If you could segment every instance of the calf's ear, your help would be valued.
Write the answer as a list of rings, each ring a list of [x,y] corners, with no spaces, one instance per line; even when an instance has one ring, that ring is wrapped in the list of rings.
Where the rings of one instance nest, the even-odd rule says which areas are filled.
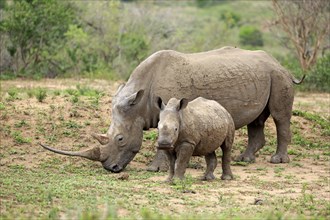
[[[156,100],[156,106],[161,110],[163,110],[165,107],[165,105],[162,100],[161,97],[157,97]]]
[[[181,99],[178,106],[177,107],[178,112],[179,111],[182,110],[187,107],[188,103],[189,103],[188,99],[184,98],[182,99]]]

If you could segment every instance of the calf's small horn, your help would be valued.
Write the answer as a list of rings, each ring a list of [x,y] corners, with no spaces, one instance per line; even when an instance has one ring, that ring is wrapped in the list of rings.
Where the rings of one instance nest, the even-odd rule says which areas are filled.
[[[46,149],[55,153],[71,156],[77,156],[89,159],[95,161],[101,161],[101,151],[99,147],[96,147],[88,149],[81,151],[66,151],[55,149],[53,148],[40,143],[39,143],[42,147]]]
[[[104,145],[108,143],[109,143],[110,139],[109,138],[106,134],[100,134],[92,133],[92,135],[91,133],[92,137],[98,140],[100,144]]]

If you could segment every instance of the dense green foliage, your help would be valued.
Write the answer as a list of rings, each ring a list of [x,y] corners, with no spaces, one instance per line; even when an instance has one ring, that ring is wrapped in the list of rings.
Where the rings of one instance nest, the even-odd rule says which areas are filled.
[[[63,47],[62,40],[69,24],[73,22],[74,18],[74,9],[68,4],[59,2],[55,0],[35,0],[29,1],[14,1],[12,4],[5,7],[6,11],[5,18],[0,24],[0,30],[2,34],[6,33],[9,39],[6,48],[12,59],[12,69],[16,73],[29,72],[33,72],[33,74],[45,73],[50,74],[57,68],[61,70],[60,66],[54,63],[54,59],[58,51]]]
[[[305,82],[304,86],[306,90],[315,91],[319,91],[330,92],[330,54],[328,54],[323,57],[319,59],[315,67],[311,70],[306,79],[306,84]]]
[[[259,46],[263,46],[264,43],[263,42],[262,33],[256,27],[250,26],[245,26],[241,28],[239,33],[240,43],[243,45]]]
[[[306,72],[302,71],[300,67],[299,61],[298,61],[294,58],[292,56],[288,56],[283,59],[279,59],[282,64],[283,65],[295,76],[300,79],[306,73],[306,77],[302,84],[301,84],[295,88],[304,91],[328,92],[330,92],[329,81],[330,83],[330,53],[328,53],[321,57],[320,57],[316,64],[310,71]]]
[[[167,1],[136,1],[132,0],[120,1],[87,1],[23,0],[21,1],[1,1],[0,10],[0,30],[2,38],[0,42],[0,79],[6,79],[16,77],[64,77],[68,76],[115,79],[127,79],[137,65],[149,55],[159,50],[166,49],[171,49],[183,52],[197,52],[210,50],[229,45],[251,49],[262,49],[273,55],[287,68],[297,76],[302,76],[299,64],[294,55],[293,47],[283,47],[279,38],[264,27],[274,16],[271,7],[271,3],[266,1],[222,1],[206,0],[184,1],[177,4]],[[329,66],[325,64],[318,64],[317,71],[311,71],[306,81],[314,85],[299,88],[327,91],[327,87],[318,85],[326,80]]]

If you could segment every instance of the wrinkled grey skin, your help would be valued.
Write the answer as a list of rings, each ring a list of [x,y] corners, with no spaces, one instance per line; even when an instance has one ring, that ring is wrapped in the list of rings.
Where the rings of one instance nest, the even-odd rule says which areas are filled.
[[[143,129],[156,128],[159,118],[159,109],[157,105],[157,97],[162,97],[166,104],[171,97],[184,98],[192,100],[199,96],[219,102],[232,115],[236,129],[248,125],[248,149],[237,159],[250,162],[255,160],[255,153],[265,145],[264,128],[264,123],[271,114],[275,122],[277,131],[277,150],[271,159],[271,163],[285,163],[289,162],[287,147],[290,141],[290,121],[294,94],[293,83],[299,83],[272,57],[262,51],[250,51],[229,47],[225,47],[220,49],[201,53],[185,54],[170,50],[160,51],[150,56],[133,71],[127,83],[119,88],[112,102],[112,118],[110,127],[107,133],[102,135],[96,134],[92,135],[103,145],[94,148],[79,152],[62,151],[42,145],[47,149],[60,154],[83,157],[101,162],[104,168],[113,172],[121,172],[138,152],[142,144]],[[158,151],[155,159],[148,170],[158,171],[164,163],[162,151]]]
[[[222,161],[222,168],[223,172],[221,179],[231,180],[233,177],[230,166],[232,144],[234,139],[235,127],[233,120],[229,113],[217,102],[199,97],[188,103],[188,100],[184,99],[179,100],[175,98],[170,99],[166,106],[162,103],[160,107],[160,120],[158,124],[158,148],[165,151],[169,161],[169,175],[167,181],[172,181],[172,179],[183,179],[187,167],[191,156],[205,156],[207,166],[206,171],[202,179],[205,180],[212,180],[215,178],[213,173],[217,165],[217,160],[215,152],[220,146],[223,152]]]

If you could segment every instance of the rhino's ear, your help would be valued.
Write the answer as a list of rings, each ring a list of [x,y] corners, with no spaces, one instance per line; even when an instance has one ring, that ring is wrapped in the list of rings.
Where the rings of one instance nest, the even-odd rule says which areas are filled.
[[[164,110],[165,106],[165,105],[162,100],[161,97],[157,97],[156,100],[156,105],[160,110]]]
[[[126,83],[121,83],[123,84],[120,84],[115,94],[115,96],[124,88],[125,84]]]
[[[188,103],[189,103],[188,99],[184,98],[182,99],[181,99],[177,107],[177,108],[178,111],[182,110],[187,107]]]
[[[135,105],[140,102],[143,96],[144,92],[144,90],[140,89],[142,90],[140,90],[137,92],[126,98],[128,104],[131,105]]]

